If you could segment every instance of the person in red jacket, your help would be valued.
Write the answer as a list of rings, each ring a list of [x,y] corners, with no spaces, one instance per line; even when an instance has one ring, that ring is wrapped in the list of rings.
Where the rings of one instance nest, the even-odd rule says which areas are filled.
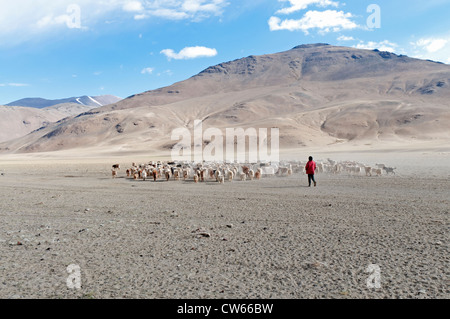
[[[309,158],[309,162],[306,164],[305,169],[306,173],[308,176],[309,187],[311,187],[311,183],[313,180],[315,188],[317,185],[315,178],[316,164],[313,160],[313,157],[310,156]]]

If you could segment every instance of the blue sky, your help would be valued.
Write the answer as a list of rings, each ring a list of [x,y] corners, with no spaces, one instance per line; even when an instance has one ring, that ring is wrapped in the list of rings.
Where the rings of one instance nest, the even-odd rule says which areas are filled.
[[[99,1],[79,0],[0,0],[0,105],[26,97],[39,97],[54,99],[74,96],[111,94],[124,97],[165,86],[191,77],[209,66],[251,55],[258,55],[288,50],[299,44],[323,42],[335,45],[385,50],[414,57],[450,63],[450,1],[446,0],[379,0],[254,0],[250,1],[224,0],[103,0]]]

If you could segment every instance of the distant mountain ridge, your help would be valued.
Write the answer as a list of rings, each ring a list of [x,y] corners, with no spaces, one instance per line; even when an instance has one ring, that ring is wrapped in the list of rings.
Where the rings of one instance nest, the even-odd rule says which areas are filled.
[[[57,105],[62,104],[70,103],[77,104],[85,106],[94,107],[100,107],[114,103],[116,103],[122,99],[116,96],[110,95],[104,95],[100,96],[89,96],[73,97],[69,98],[52,100],[41,98],[26,98],[12,102],[5,106],[16,106],[37,108],[40,109]]]
[[[3,142],[21,137],[33,131],[47,126],[64,118],[86,112],[91,111],[94,107],[71,103],[65,103],[56,105],[50,107],[40,108],[13,106],[0,106],[0,142]]]
[[[224,131],[229,128],[278,128],[280,133],[280,147],[284,150],[295,150],[306,147],[325,149],[329,147],[368,147],[382,149],[391,145],[406,145],[411,146],[432,143],[447,150],[450,140],[450,111],[448,102],[450,98],[450,65],[435,63],[379,50],[365,50],[321,44],[306,44],[286,51],[258,56],[254,55],[212,66],[188,79],[169,86],[137,94],[118,102],[52,123],[21,138],[0,144],[0,153],[26,153],[76,150],[85,154],[114,154],[147,153],[167,154],[175,144],[171,138],[175,129],[182,128],[193,130],[197,119],[203,120],[202,129],[215,128]]]

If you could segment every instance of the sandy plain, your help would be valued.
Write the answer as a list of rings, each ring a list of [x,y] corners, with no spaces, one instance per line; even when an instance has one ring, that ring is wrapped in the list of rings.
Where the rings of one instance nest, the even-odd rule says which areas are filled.
[[[377,177],[321,174],[317,176],[318,187],[308,188],[306,177],[300,173],[289,177],[264,178],[260,181],[234,182],[222,185],[212,182],[195,184],[191,181],[169,182],[137,181],[126,179],[123,167],[117,179],[113,180],[110,175],[111,164],[119,162],[126,167],[145,158],[48,158],[36,155],[3,157],[0,162],[0,298],[148,298],[155,299],[214,298],[289,298],[449,298],[449,262],[448,237],[450,169],[448,152],[386,152],[378,157],[369,152],[356,154],[317,154],[317,158],[354,159],[373,164],[383,161],[388,165],[397,167],[397,175]],[[73,264],[80,266],[82,289],[70,289],[67,285],[67,267]],[[368,288],[368,265],[378,265],[380,272],[380,289]]]

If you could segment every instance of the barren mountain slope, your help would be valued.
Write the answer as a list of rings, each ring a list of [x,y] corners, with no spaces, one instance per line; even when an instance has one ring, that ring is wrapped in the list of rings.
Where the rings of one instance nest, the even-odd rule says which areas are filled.
[[[46,108],[40,109],[28,107],[4,106],[0,106],[0,142],[4,142],[22,137],[39,128],[47,126],[64,118],[89,111],[92,107],[76,104],[69,103],[65,104],[61,104]]]
[[[203,128],[216,127],[223,130],[229,127],[280,128],[282,148],[293,148],[351,142],[382,144],[393,142],[408,142],[434,140],[449,141],[450,106],[450,66],[434,62],[414,59],[389,53],[317,44],[300,46],[285,52],[261,56],[253,56],[211,67],[191,78],[168,87],[136,95],[114,104],[99,108],[50,126],[23,138],[0,146],[10,152],[36,152],[88,148],[94,151],[114,152],[156,150],[167,151],[175,142],[171,140],[172,129],[182,127],[193,129],[194,119],[204,120]]]

